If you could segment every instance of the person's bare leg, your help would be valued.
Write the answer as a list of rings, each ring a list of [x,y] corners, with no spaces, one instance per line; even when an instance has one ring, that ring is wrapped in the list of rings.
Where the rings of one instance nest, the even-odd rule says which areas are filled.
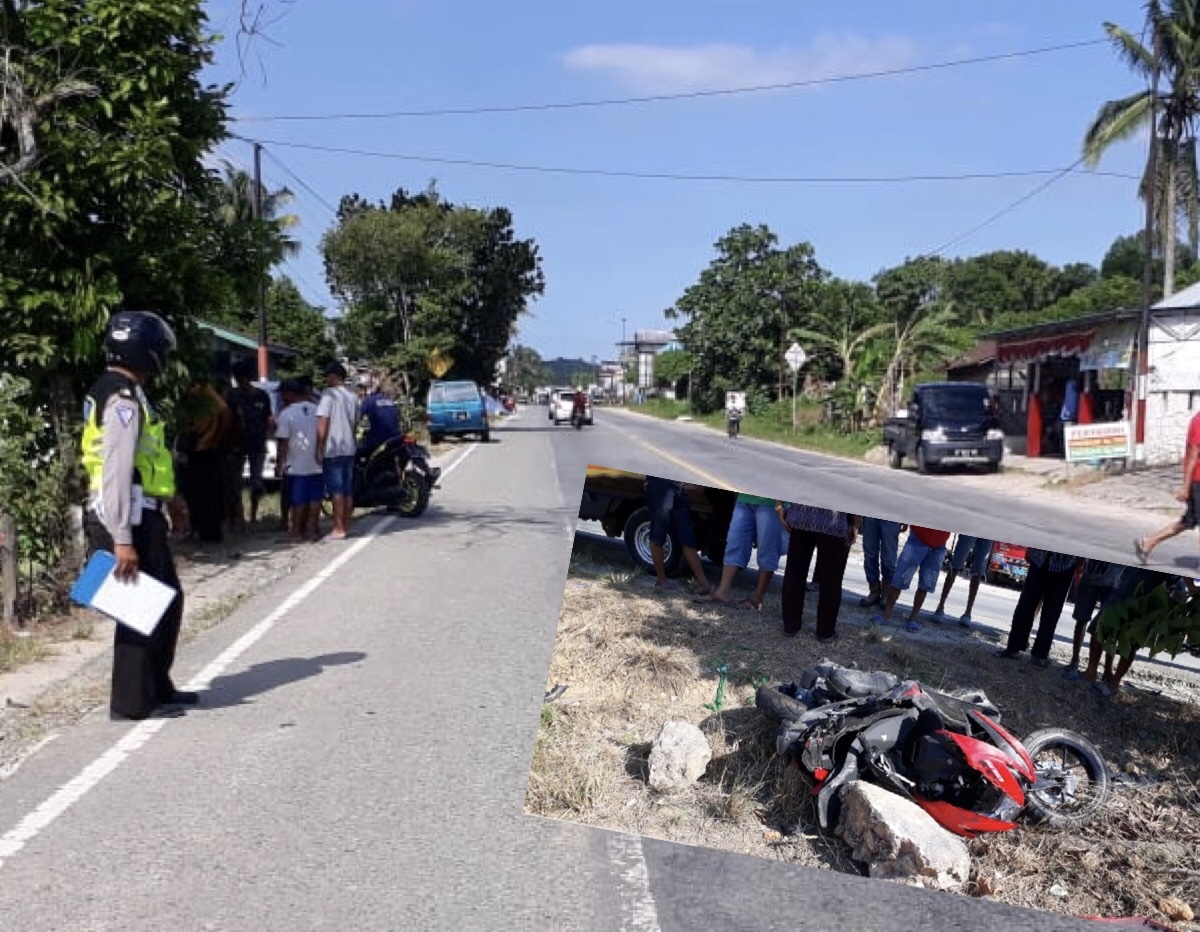
[[[766,594],[774,577],[774,572],[759,570],[756,586],[750,598],[751,605],[756,609],[761,609],[762,604]]]
[[[1136,657],[1136,649],[1127,656],[1121,657],[1117,665],[1115,672],[1106,675],[1105,681],[1109,688],[1114,691],[1120,688],[1121,682],[1131,667]]]
[[[685,547],[683,550],[685,560],[690,569],[697,584],[703,591],[711,588],[701,560],[698,551],[693,548]]]
[[[659,544],[651,543],[651,553],[655,569],[657,584],[660,586],[667,586],[669,582],[665,567],[665,554],[664,547]]]
[[[741,568],[736,565],[727,564],[723,566],[720,582],[709,595],[702,597],[706,600],[715,602],[726,603],[731,601],[732,588],[737,575]]]
[[[1096,681],[1101,657],[1104,651],[1102,646],[1098,640],[1093,636],[1089,646],[1089,654],[1087,667],[1080,676],[1091,683]]]
[[[940,600],[934,613],[939,615],[944,614],[947,599],[956,578],[957,573],[952,567],[947,573],[945,581],[942,590]]]
[[[965,615],[970,616],[983,578],[977,575],[970,578],[969,589]]]
[[[1139,539],[1140,548],[1138,554],[1143,563],[1148,559],[1154,549],[1162,543],[1178,535],[1187,529],[1186,523],[1178,520],[1164,527],[1154,534]]]
[[[921,607],[925,600],[927,594],[924,589],[918,587],[914,595],[913,602],[908,621],[915,622],[918,620]]]
[[[892,611],[901,594],[901,590],[897,589],[894,585],[889,584],[886,589],[885,601],[880,613],[885,621],[890,621]]]

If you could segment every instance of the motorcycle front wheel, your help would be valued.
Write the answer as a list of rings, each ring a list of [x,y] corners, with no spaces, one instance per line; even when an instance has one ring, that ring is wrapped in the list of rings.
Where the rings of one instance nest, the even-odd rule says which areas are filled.
[[[1082,735],[1063,729],[1043,729],[1032,733],[1022,742],[1033,760],[1038,782],[1026,792],[1026,811],[1034,820],[1058,829],[1078,828],[1093,820],[1106,803],[1110,790],[1108,769],[1100,752]]]

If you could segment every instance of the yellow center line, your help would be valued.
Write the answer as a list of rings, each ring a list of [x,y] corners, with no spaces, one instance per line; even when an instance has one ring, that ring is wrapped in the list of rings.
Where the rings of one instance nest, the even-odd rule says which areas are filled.
[[[655,446],[639,438],[633,437],[634,440],[651,453],[699,476],[710,485],[717,488],[740,492],[744,491],[732,483],[702,469]]]

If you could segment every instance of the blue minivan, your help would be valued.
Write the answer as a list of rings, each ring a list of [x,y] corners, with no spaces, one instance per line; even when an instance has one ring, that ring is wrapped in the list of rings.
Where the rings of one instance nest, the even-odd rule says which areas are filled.
[[[436,443],[448,435],[476,434],[482,442],[490,441],[489,424],[483,392],[476,382],[470,381],[435,381],[430,384],[426,406],[428,425],[431,440]]]

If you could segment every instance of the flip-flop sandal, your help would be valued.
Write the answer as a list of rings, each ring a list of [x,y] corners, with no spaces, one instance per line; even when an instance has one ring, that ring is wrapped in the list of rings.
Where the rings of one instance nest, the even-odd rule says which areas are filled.
[[[723,599],[717,598],[713,592],[703,595],[699,595],[693,598],[693,602],[700,604],[712,604],[716,605],[727,606],[732,603],[732,599]]]
[[[921,626],[917,622],[913,621],[909,621],[906,625],[906,631],[911,633],[915,633],[921,631]]]
[[[738,608],[745,610],[753,610],[758,612],[762,612],[762,603],[756,603],[751,599],[747,598],[739,601],[736,604]]]
[[[1148,554],[1141,538],[1136,538],[1133,543],[1135,553],[1140,563],[1145,564],[1148,558]]]
[[[654,586],[655,591],[662,592],[678,592],[682,591],[682,587],[678,583],[670,582],[665,585],[661,585],[656,582]]]

